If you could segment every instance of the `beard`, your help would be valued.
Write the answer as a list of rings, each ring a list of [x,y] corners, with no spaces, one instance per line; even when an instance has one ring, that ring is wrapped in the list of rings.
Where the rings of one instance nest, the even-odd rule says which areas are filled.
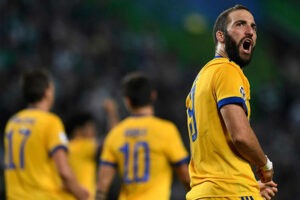
[[[243,68],[246,66],[250,63],[252,58],[252,54],[254,50],[254,48],[253,46],[252,51],[250,57],[247,59],[245,59],[241,58],[239,51],[240,47],[243,45],[242,42],[244,40],[242,40],[237,44],[230,35],[229,35],[226,30],[225,35],[225,50],[228,56],[230,61],[233,61],[241,67],[239,68]]]

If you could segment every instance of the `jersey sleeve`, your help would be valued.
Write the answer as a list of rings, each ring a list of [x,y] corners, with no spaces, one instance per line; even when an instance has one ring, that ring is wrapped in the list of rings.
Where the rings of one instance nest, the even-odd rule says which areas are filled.
[[[215,78],[214,87],[213,89],[216,97],[218,108],[219,109],[223,106],[229,104],[240,104],[244,109],[247,114],[247,107],[245,102],[246,96],[245,92],[245,88],[241,73],[234,66],[226,65],[227,66],[222,66],[222,69],[217,72]]]
[[[113,145],[113,140],[112,133],[108,133],[108,134],[104,141],[102,150],[100,158],[100,162],[99,164],[107,165],[115,167],[117,166],[117,158],[116,158],[112,148],[114,144]]]
[[[65,133],[64,127],[62,121],[57,116],[53,116],[49,118],[47,129],[45,130],[47,134],[47,148],[50,156],[52,156],[55,152],[56,150],[61,149],[68,150],[68,141],[67,137]]]
[[[164,139],[167,141],[171,141],[166,143],[165,150],[167,156],[172,165],[180,165],[189,161],[189,158],[187,150],[186,150],[181,138],[179,132],[177,128],[174,124],[170,124],[169,129],[166,134],[167,138]]]

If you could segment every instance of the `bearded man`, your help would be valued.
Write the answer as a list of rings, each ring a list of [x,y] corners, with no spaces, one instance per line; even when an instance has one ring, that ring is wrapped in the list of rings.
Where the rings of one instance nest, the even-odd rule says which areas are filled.
[[[186,196],[187,200],[261,200],[265,199],[269,200],[274,196],[277,191],[277,184],[272,181],[273,175],[273,167],[272,163],[265,154],[249,122],[250,114],[250,85],[246,77],[243,72],[243,68],[250,63],[253,51],[255,47],[257,37],[255,20],[249,9],[241,5],[237,5],[222,12],[218,17],[215,23],[213,31],[215,46],[215,57],[202,68],[196,78],[188,95],[186,100],[187,118],[190,140],[191,154],[191,160],[189,166],[189,173],[191,181],[191,189]],[[256,167],[256,173],[260,180],[257,181],[251,167]]]

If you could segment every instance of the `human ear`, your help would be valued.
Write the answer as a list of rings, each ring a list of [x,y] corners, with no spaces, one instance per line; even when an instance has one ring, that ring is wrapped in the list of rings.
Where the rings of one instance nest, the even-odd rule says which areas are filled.
[[[150,97],[152,102],[155,102],[157,98],[157,92],[158,91],[154,90],[152,91],[151,92],[151,97]]]
[[[124,104],[126,108],[126,109],[130,111],[132,106],[132,105],[131,101],[129,97],[124,97],[123,100]]]
[[[217,31],[216,33],[216,37],[218,41],[219,42],[224,43],[225,39],[224,33],[221,31]]]

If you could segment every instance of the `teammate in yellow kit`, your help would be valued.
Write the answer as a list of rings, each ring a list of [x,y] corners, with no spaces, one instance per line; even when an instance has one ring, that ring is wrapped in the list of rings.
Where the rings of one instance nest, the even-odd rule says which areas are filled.
[[[154,104],[155,94],[151,87],[150,81],[146,77],[139,73],[134,73],[125,77],[123,81],[123,92],[125,99],[125,103],[131,115],[122,121],[108,133],[104,143],[100,164],[96,199],[101,200],[106,199],[107,193],[113,178],[117,170],[122,178],[122,183],[119,198],[121,200],[125,199],[130,200],[138,199],[149,200],[157,199],[164,200],[170,199],[172,175],[172,165],[180,179],[187,188],[189,188],[189,181],[187,165],[188,154],[180,138],[180,135],[175,125],[171,122],[154,116],[153,102]]]
[[[69,150],[68,158],[71,167],[76,177],[80,183],[86,188],[87,188],[90,194],[90,200],[94,200],[94,195],[96,188],[96,155],[98,144],[97,146],[96,133],[96,127],[94,119],[92,115],[86,112],[80,112],[73,115],[66,124],[67,130],[70,135]],[[67,200],[75,199],[67,196],[64,198]]]
[[[78,183],[68,163],[67,159],[68,141],[66,137],[64,127],[60,118],[53,113],[49,112],[54,102],[54,86],[53,82],[46,71],[37,69],[24,74],[22,78],[22,91],[25,98],[28,103],[28,108],[21,110],[10,118],[6,126],[4,143],[5,151],[5,179],[7,200],[30,200],[34,199],[49,200],[63,200],[62,194],[67,191],[73,194],[77,199],[84,200],[88,199],[88,191]]]
[[[96,174],[97,160],[96,156],[99,149],[99,145],[97,139],[97,130],[94,117],[89,112],[85,111],[81,111],[72,115],[68,121],[67,126],[67,130],[70,135],[69,152],[69,159],[71,167],[74,172],[76,177],[80,183],[86,188],[87,188],[90,194],[90,200],[95,200],[96,182]],[[115,102],[111,99],[106,99],[103,104],[103,107],[106,112],[107,118],[108,128],[110,129],[116,125],[119,121],[118,115]],[[69,197],[68,199],[74,199]]]
[[[201,69],[194,82],[186,101],[188,123],[188,127],[190,135],[191,155],[191,160],[189,166],[189,170],[191,181],[191,189],[186,196],[188,200],[204,199],[251,200],[263,200],[262,196],[266,199],[270,199],[277,191],[277,185],[272,181],[273,173],[272,163],[265,155],[249,123],[250,113],[250,86],[248,81],[242,70],[250,62],[254,48],[256,44],[256,25],[253,17],[248,8],[238,5],[221,13],[215,23],[213,32],[216,46],[215,58],[209,62]],[[251,167],[256,167],[258,177],[262,180],[257,182]]]

